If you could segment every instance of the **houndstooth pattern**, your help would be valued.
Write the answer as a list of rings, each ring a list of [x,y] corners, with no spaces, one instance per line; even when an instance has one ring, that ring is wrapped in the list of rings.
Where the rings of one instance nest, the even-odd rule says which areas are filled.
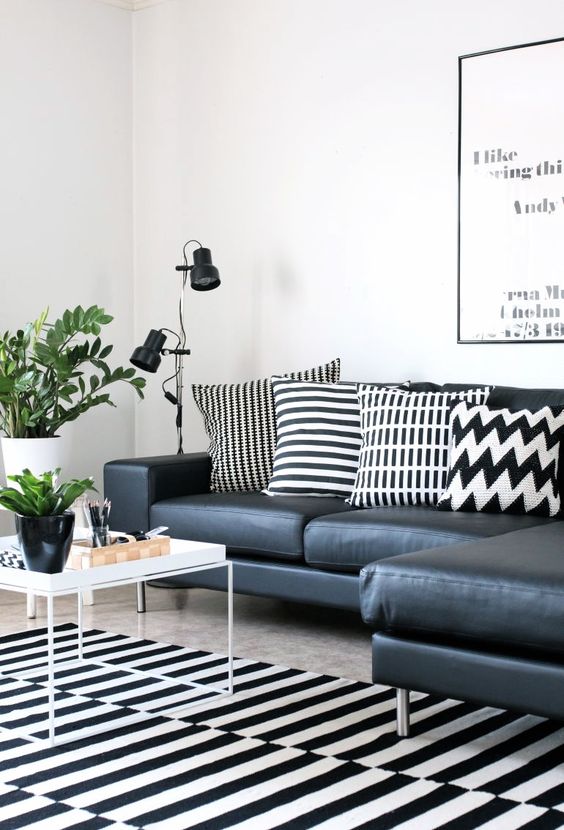
[[[419,505],[434,505],[445,489],[449,467],[450,423],[451,405],[463,399],[476,404],[484,403],[491,388],[483,387],[456,392],[407,392],[399,390],[382,390],[367,384],[359,384],[363,443],[354,489],[349,501],[352,506],[365,507]]]
[[[195,401],[202,415],[206,432],[210,442],[208,451],[212,462],[212,469],[210,485],[211,492],[258,491],[266,487],[271,476],[273,459],[276,443],[275,413],[271,379],[265,378],[238,384],[193,385],[192,389]],[[336,359],[328,363],[311,369],[285,375],[293,379],[332,383],[337,383],[340,373],[340,360]]]

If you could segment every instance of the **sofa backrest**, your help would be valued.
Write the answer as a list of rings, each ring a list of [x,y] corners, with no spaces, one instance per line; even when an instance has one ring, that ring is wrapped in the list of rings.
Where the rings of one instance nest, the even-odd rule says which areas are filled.
[[[507,408],[512,410],[527,409],[534,411],[546,406],[559,407],[564,407],[564,389],[557,389],[525,388],[505,386],[499,386],[482,382],[468,383],[452,383],[440,384],[424,381],[410,382],[409,390],[417,392],[428,391],[453,392],[466,390],[478,386],[490,385],[494,387],[488,396],[487,405],[496,409]]]
[[[525,388],[502,386],[495,386],[488,398],[488,405],[494,408],[506,408],[515,410],[522,409],[528,409],[532,411],[538,410],[544,406],[564,407],[564,389],[541,389]]]
[[[454,383],[438,384],[434,382],[422,381],[412,381],[409,385],[409,390],[415,392],[452,392],[465,391],[480,386],[490,385],[482,382],[466,383]]]

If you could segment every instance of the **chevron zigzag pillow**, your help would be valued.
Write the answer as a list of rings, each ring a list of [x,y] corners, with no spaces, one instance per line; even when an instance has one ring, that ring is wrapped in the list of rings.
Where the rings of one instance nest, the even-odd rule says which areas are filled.
[[[495,410],[462,402],[454,408],[452,415],[452,433],[451,464],[446,489],[436,507],[441,510],[496,513],[529,514],[548,517],[556,516],[561,508],[557,481],[560,442],[564,436],[564,409],[546,407],[534,412],[523,410],[513,412],[507,409]]]
[[[259,491],[266,487],[272,472],[272,464],[276,441],[275,413],[271,378],[265,378],[237,384],[193,385],[192,390],[195,401],[203,417],[205,428],[210,442],[209,449],[212,465],[210,488],[212,492]],[[286,374],[291,378],[328,383],[337,383],[340,375],[340,358],[311,369]]]

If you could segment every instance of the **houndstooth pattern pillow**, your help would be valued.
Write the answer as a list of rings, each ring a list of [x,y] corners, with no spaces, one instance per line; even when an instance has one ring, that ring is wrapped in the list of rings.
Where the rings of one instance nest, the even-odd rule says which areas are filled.
[[[195,401],[202,415],[206,432],[210,441],[208,450],[212,461],[212,469],[210,487],[211,492],[258,491],[266,487],[272,473],[272,465],[276,442],[275,413],[271,378],[265,378],[238,384],[193,385],[192,389]],[[332,383],[338,382],[340,373],[340,360],[336,359],[328,363],[308,370],[291,373],[285,376],[293,379]]]

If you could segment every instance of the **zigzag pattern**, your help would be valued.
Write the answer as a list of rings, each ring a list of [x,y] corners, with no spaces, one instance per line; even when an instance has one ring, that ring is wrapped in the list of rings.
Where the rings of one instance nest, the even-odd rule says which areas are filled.
[[[438,503],[437,509],[472,512],[492,512],[527,513],[549,517],[555,516],[561,510],[557,481],[560,442],[564,434],[564,411],[546,407],[536,412],[525,411],[491,410],[486,406],[473,406],[461,401],[452,412],[452,445],[447,488]]]

